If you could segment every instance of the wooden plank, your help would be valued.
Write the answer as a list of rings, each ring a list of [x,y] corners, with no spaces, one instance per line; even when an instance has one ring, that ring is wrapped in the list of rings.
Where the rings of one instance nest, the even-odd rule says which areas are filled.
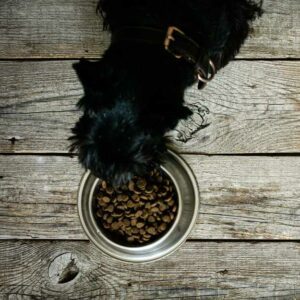
[[[300,243],[242,243],[188,242],[172,255],[160,261],[146,264],[130,264],[117,261],[102,253],[92,245],[86,242],[61,242],[57,241],[49,242],[17,242],[1,241],[0,246],[1,259],[0,264],[1,269],[0,278],[0,298],[5,299],[124,299],[138,300],[143,299],[216,299],[258,299],[262,298],[273,299],[299,299],[300,295],[299,283],[300,279],[299,271],[300,267]],[[76,277],[65,283],[57,283],[63,272]],[[66,271],[72,269],[73,273]]]
[[[107,47],[109,43],[109,38],[108,34],[103,32],[100,18],[96,14],[97,0],[90,0],[86,1],[76,0],[65,0],[67,1],[53,0],[49,1],[37,0],[21,1],[23,0],[1,0],[0,5],[0,57],[5,59],[22,58],[79,58],[83,56],[90,57],[99,57]]]
[[[17,58],[78,58],[83,56],[88,57],[100,57],[109,44],[109,35],[102,32],[101,20],[97,16],[95,12],[97,0],[82,1],[78,0],[67,0],[63,2],[59,0],[44,1],[40,0],[25,1],[21,0],[1,0],[0,5],[0,58],[10,59]],[[255,32],[252,39],[247,42],[239,57],[244,58],[299,58],[300,40],[300,20],[299,16],[300,4],[299,0],[265,0],[264,8],[266,13],[263,18],[256,23]]]
[[[278,239],[283,240],[300,239],[300,157],[257,157],[184,155],[196,175],[200,191],[200,207],[197,223],[191,234],[190,239]],[[83,171],[77,163],[77,158],[54,156],[12,156],[0,156],[0,239],[87,239],[80,225],[77,213],[76,196],[81,175]]]
[[[178,140],[176,144],[177,148],[180,152],[219,154],[230,153],[259,153],[300,152],[300,84],[298,79],[300,75],[300,62],[290,61],[260,62],[238,61],[231,64],[217,75],[216,79],[200,92],[194,87],[188,90],[186,97],[187,102],[191,104],[204,105],[211,111],[206,117],[206,123],[211,123],[208,127],[193,135],[188,132],[198,130],[200,122],[195,125],[190,119],[180,127],[180,133],[187,138],[185,143],[177,134],[173,137]],[[82,88],[71,66],[71,61],[11,62],[1,62],[0,63],[0,153],[30,153],[66,152],[69,144],[67,139],[70,135],[70,129],[79,118],[80,112],[76,109],[75,104],[82,95]],[[11,141],[12,136],[16,138],[15,143]],[[195,118],[200,118],[196,113]]]

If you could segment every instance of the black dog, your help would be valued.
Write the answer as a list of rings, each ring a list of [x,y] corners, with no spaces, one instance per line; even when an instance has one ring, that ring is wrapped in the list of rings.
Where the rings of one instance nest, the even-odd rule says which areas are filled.
[[[134,175],[141,175],[154,165],[160,162],[166,150],[165,133],[175,127],[180,119],[186,118],[192,113],[184,104],[184,92],[187,87],[198,81],[200,89],[212,78],[216,71],[225,66],[238,52],[251,30],[251,22],[262,13],[261,4],[248,0],[101,0],[98,8],[104,18],[104,24],[112,32],[112,43],[101,60],[94,62],[82,60],[74,66],[83,85],[85,94],[78,104],[85,112],[73,130],[71,151],[78,149],[80,162],[97,176],[110,181],[116,185],[126,182]]]

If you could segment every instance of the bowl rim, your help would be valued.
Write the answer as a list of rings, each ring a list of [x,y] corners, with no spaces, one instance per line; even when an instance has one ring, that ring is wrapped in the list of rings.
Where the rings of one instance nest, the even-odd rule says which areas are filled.
[[[89,240],[92,241],[95,246],[110,257],[124,262],[137,264],[144,263],[148,263],[160,260],[172,254],[180,248],[184,244],[195,225],[197,218],[200,204],[200,200],[199,189],[196,177],[194,173],[188,163],[178,154],[172,150],[168,149],[167,153],[175,158],[179,162],[186,172],[188,177],[191,182],[195,196],[195,206],[191,220],[190,224],[178,242],[173,245],[162,255],[151,257],[141,260],[130,258],[126,258],[121,256],[117,254],[111,253],[106,248],[101,246],[93,236],[87,226],[83,213],[82,196],[86,181],[88,177],[92,174],[90,170],[86,170],[81,179],[79,184],[79,188],[77,194],[77,208],[80,221],[82,227]],[[160,241],[170,233],[171,229],[174,229],[174,224],[178,221],[178,217],[182,214],[178,212],[178,213],[174,222],[166,234],[161,237],[153,242],[144,246],[127,247],[116,243],[115,244],[124,248],[137,249],[144,249],[148,246],[150,246]],[[161,166],[165,172],[163,162]],[[173,182],[177,189],[177,182]],[[98,233],[100,229],[98,227],[97,231]],[[171,178],[173,181],[173,177],[171,174]],[[109,241],[113,243],[115,242]]]

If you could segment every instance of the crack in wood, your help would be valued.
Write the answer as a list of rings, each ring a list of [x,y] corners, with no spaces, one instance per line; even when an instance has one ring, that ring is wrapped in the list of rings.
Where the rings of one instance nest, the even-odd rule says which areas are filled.
[[[16,142],[21,140],[22,138],[19,136],[11,136],[6,139],[11,142],[11,145],[15,145]]]
[[[223,276],[228,274],[230,272],[226,269],[219,271],[216,273],[223,275]]]

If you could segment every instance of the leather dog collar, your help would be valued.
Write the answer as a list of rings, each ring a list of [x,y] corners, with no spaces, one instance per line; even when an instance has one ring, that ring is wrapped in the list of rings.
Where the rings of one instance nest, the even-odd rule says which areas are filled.
[[[202,48],[194,40],[189,37],[182,31],[176,27],[172,26],[168,27],[167,31],[149,27],[135,27],[127,26],[129,27],[124,27],[112,33],[112,43],[116,43],[125,41],[133,42],[137,42],[160,45],[164,47],[166,51],[167,51],[177,59],[183,59],[194,65],[197,78],[199,80],[198,89],[203,88],[207,83],[213,79],[216,73],[216,69],[215,65]],[[206,68],[203,67],[203,57],[205,57],[206,64]]]

